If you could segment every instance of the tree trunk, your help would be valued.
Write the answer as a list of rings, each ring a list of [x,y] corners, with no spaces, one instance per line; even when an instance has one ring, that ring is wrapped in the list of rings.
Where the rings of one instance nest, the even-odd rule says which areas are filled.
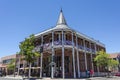
[[[29,74],[28,78],[32,77],[31,76],[31,61],[29,64]]]
[[[26,74],[25,69],[25,61],[23,61],[23,76],[24,78],[26,76],[25,72]]]
[[[14,78],[16,74],[15,73],[16,66],[16,62],[15,60],[14,71]]]
[[[17,75],[19,76],[20,70],[19,72],[20,68],[20,57],[19,55],[19,60],[18,67],[18,71]]]

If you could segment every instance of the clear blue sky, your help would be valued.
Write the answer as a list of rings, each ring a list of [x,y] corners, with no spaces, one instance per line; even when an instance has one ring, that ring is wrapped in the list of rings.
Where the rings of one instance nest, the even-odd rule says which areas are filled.
[[[33,33],[35,34],[47,29],[52,28],[50,27],[55,26],[59,15],[60,9],[62,7],[64,14],[65,17],[69,26],[74,29],[91,37],[95,39],[100,41],[106,45],[106,49],[108,53],[120,52],[120,5],[120,0],[0,0],[0,47],[0,57],[2,57],[8,55],[14,54],[19,51],[19,42],[20,42],[26,37]]]

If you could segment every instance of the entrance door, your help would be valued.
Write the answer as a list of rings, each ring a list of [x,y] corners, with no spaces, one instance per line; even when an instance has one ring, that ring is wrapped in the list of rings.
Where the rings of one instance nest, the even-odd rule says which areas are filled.
[[[46,57],[44,58],[43,59],[43,73],[42,71],[43,77],[51,77],[51,71],[50,60],[51,62],[50,57]]]
[[[62,59],[61,61],[61,56],[56,56],[55,59],[56,66],[55,69],[55,77],[62,77],[62,64],[61,66],[62,62],[61,64]]]

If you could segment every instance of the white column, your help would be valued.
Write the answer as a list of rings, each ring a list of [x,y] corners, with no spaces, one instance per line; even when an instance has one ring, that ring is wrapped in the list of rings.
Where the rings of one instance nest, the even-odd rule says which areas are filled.
[[[62,76],[64,80],[65,76],[65,70],[64,67],[65,69],[64,64],[64,37],[63,39],[64,35],[63,30],[62,31]]]
[[[92,51],[91,42],[89,42],[90,44],[90,49],[91,55],[90,53],[91,59],[92,69],[94,72],[93,60],[93,52]],[[93,76],[93,75],[92,74],[92,76]]]
[[[64,41],[66,41],[66,34],[64,32]]]
[[[87,62],[86,55],[86,51],[85,40],[83,39],[84,46],[84,50],[85,62],[85,69],[87,70],[88,69],[87,66]]]
[[[97,52],[96,47],[96,43],[94,43],[95,53],[96,56],[97,54],[96,55]],[[99,74],[99,67],[97,66],[98,76]],[[99,50],[98,49],[98,51],[99,51]]]
[[[54,63],[53,59],[55,54],[54,53],[54,31],[52,31],[52,59],[51,72],[51,78],[54,78],[54,70],[53,63]],[[54,64],[54,66],[55,66],[55,65]]]
[[[40,53],[41,55],[41,57],[40,60],[41,58],[40,63],[40,78],[42,78],[42,63],[43,53],[44,52]],[[41,36],[41,46],[43,46],[43,36]]]
[[[90,46],[91,58],[92,69],[94,72],[93,61],[93,55],[92,57],[93,52],[92,54],[91,42],[89,42]]]
[[[28,76],[30,79],[31,75],[31,67],[32,63],[30,61],[29,66],[29,72]]]
[[[79,57],[78,44],[78,37],[76,33],[76,41],[77,53],[77,61],[78,73],[78,78],[80,78],[80,72],[79,61]]]
[[[61,41],[61,34],[59,32],[59,41]]]
[[[96,47],[96,43],[94,43],[95,55],[97,52]]]
[[[76,78],[76,74],[75,65],[75,59],[74,52],[75,54],[74,47],[74,40],[73,31],[72,34],[72,50],[73,62],[73,66],[74,74],[74,78]]]

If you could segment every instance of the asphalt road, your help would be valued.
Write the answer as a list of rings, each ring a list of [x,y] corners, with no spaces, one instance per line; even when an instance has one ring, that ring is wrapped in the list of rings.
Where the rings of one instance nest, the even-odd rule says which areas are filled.
[[[80,79],[64,79],[67,80],[120,80],[120,77],[109,77],[111,78],[103,77],[91,77],[93,78]],[[23,79],[11,78],[0,77],[0,80],[21,80]],[[64,80],[62,79],[58,78],[60,79],[56,78],[54,79],[48,78],[43,78],[42,80]],[[31,80],[40,80],[42,79],[30,79]],[[28,79],[24,79],[24,80],[28,80]]]
[[[108,79],[107,77],[93,77],[93,78],[90,78],[88,80],[120,80],[120,77],[115,77],[114,75],[113,77],[109,77]],[[87,80],[87,79],[86,79]]]

